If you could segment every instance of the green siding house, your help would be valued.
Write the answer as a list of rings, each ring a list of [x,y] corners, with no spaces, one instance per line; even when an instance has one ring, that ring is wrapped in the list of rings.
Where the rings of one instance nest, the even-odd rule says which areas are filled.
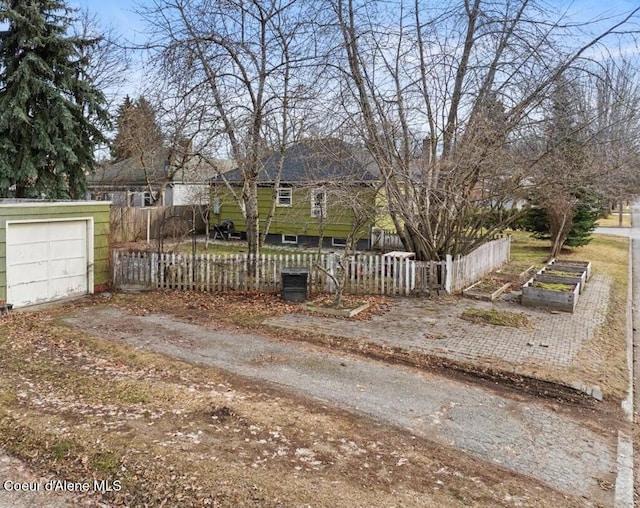
[[[0,301],[17,307],[46,302],[78,295],[87,294],[106,289],[109,283],[109,256],[110,202],[70,201],[46,201],[0,200]]]
[[[266,239],[266,243],[317,246],[321,238],[323,247],[343,247],[351,234],[357,239],[357,249],[369,249],[371,230],[376,222],[379,199],[377,167],[363,151],[336,139],[301,141],[286,150],[283,157],[277,153],[263,159],[258,179],[258,203],[260,222],[260,232],[264,231],[266,220],[274,200],[275,210]],[[228,221],[232,221],[236,234],[242,239],[246,238],[246,226],[242,211],[228,186],[239,196],[242,186],[241,171],[235,170],[224,175],[226,183],[219,177],[212,182],[213,203],[212,226]],[[276,185],[278,171],[281,179]]]

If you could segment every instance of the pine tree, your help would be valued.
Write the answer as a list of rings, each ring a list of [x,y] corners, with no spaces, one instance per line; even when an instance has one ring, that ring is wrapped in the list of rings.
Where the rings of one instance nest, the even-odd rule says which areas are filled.
[[[94,150],[96,145],[105,141],[100,129],[109,125],[104,96],[92,83],[86,72],[88,65],[82,49],[96,42],[66,35],[73,22],[72,11],[62,0],[0,0],[0,22],[7,28],[0,32],[0,196],[9,196],[12,190],[16,197],[80,198],[86,189],[86,174],[92,171],[95,163]]]
[[[569,247],[577,247],[587,245],[592,239],[592,233],[596,226],[601,204],[599,198],[589,195],[585,192],[579,192],[574,196],[575,202],[570,221],[571,226],[567,233],[562,245]],[[545,240],[552,240],[549,215],[549,210],[534,202],[523,218],[520,222],[521,226],[526,230],[531,232],[534,238]],[[554,254],[559,254],[559,251]]]
[[[539,169],[540,173],[537,179],[532,202],[532,207],[525,222],[528,229],[534,232],[534,237],[551,240],[551,257],[556,257],[564,246],[578,246],[587,244],[591,238],[590,234],[594,227],[597,214],[593,212],[597,198],[595,192],[590,183],[587,144],[584,138],[584,120],[580,115],[580,90],[575,83],[563,78],[558,80],[551,96],[549,113],[545,121],[546,126],[543,139],[545,150]]]
[[[586,245],[593,239],[592,234],[597,225],[598,216],[602,205],[600,197],[587,190],[582,189],[575,192],[577,203],[573,216],[572,227],[568,234],[564,245],[571,247],[578,247]]]
[[[111,159],[115,162],[128,158],[130,155],[127,150],[125,140],[126,132],[130,130],[130,117],[134,104],[128,94],[123,101],[123,103],[118,106],[115,118],[115,122],[117,131],[115,136],[111,144]]]
[[[162,131],[158,123],[154,109],[147,99],[141,96],[134,102],[127,96],[117,110],[116,120],[117,132],[113,141],[111,153],[114,162],[133,157],[140,159],[154,156],[164,146],[164,139]]]

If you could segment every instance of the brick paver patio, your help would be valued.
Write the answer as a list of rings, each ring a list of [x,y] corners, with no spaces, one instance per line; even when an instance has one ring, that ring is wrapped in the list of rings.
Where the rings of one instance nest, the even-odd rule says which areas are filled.
[[[300,314],[289,314],[266,319],[264,323],[273,326],[319,333],[336,337],[362,339],[380,344],[485,366],[500,364],[503,369],[507,363],[512,372],[530,374],[530,367],[541,366],[564,368],[570,367],[580,351],[594,336],[596,327],[604,322],[609,298],[610,279],[603,274],[594,274],[581,295],[574,313],[554,312],[521,306],[518,302],[504,300],[489,302],[450,297],[437,299],[417,298],[399,298],[392,301],[390,311],[366,321],[348,320]],[[463,311],[469,308],[494,308],[526,314],[534,324],[532,328],[518,328],[471,323],[460,318]],[[576,380],[565,379],[570,384]]]

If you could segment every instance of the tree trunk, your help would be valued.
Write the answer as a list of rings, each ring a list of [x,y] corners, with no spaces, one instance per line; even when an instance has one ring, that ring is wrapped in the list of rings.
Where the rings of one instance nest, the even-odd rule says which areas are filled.
[[[255,178],[246,182],[243,196],[246,212],[246,230],[248,251],[250,262],[247,268],[249,276],[255,276],[258,258],[260,251],[260,238],[259,215],[257,195],[257,181]]]
[[[557,257],[560,253],[566,239],[567,234],[565,230],[567,226],[567,212],[565,212],[562,217],[562,221],[556,231],[552,231],[553,242],[550,255],[552,258]]]
[[[623,200],[620,200],[619,203],[619,212],[618,225],[621,226],[623,225]]]

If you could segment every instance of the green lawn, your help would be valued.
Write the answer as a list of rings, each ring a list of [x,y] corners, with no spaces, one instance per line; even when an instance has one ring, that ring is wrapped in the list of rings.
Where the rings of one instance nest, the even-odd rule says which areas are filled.
[[[200,240],[197,244],[197,254],[229,254],[248,253],[247,242],[235,240],[222,242],[223,241],[210,242],[206,249],[204,241]],[[260,254],[277,254],[306,253],[315,252],[317,248],[307,248],[283,246],[265,245],[260,250]],[[187,253],[192,253],[192,245],[189,241],[178,244],[176,252]]]
[[[529,233],[518,231],[509,232],[511,236],[511,261],[516,263],[531,266],[542,267],[549,256],[550,247],[548,241],[538,240],[531,237]]]

